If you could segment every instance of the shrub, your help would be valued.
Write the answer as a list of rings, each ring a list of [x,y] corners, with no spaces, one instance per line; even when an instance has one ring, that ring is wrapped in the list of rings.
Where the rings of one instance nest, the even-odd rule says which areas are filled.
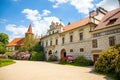
[[[78,56],[76,59],[74,57],[70,58],[70,59],[72,59],[72,61],[71,60],[69,60],[68,56],[67,58],[62,58],[59,63],[59,64],[69,64],[69,65],[74,65],[74,66],[92,66],[93,65],[93,61],[92,60],[87,60],[84,56]],[[73,60],[74,59],[74,60]]]
[[[93,61],[92,60],[88,60],[83,56],[78,56],[75,60],[74,64],[77,65],[85,66],[89,66],[93,65]]]
[[[50,55],[48,61],[57,61],[58,59],[58,57],[54,55]]]
[[[71,55],[68,55],[65,57],[67,62],[69,63],[73,63],[75,61],[75,57]]]
[[[115,68],[115,71],[118,75],[120,78],[120,54],[118,55],[117,55],[115,59],[114,59],[112,63],[114,68]]]
[[[44,54],[41,52],[32,51],[31,53],[31,57],[30,60],[37,61],[43,61],[44,59]]]
[[[8,58],[20,60],[29,60],[30,56],[30,53],[28,51],[24,52],[21,52],[18,51],[14,52],[11,54],[12,53],[8,54]]]
[[[114,72],[115,67],[113,66],[115,61],[114,61],[119,52],[118,49],[117,49],[114,47],[111,48],[106,51],[103,51],[101,52],[99,57],[97,61],[95,62],[94,67],[95,65],[95,70],[98,72],[109,73],[110,72]]]
[[[5,58],[5,55],[4,54],[0,54],[0,58]]]

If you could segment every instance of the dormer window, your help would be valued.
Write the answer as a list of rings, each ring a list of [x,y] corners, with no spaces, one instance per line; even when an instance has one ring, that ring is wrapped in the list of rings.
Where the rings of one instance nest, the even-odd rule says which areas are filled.
[[[112,18],[114,19],[110,19],[107,25],[114,24],[118,18]]]
[[[90,29],[90,31],[93,31],[95,27],[91,26]]]

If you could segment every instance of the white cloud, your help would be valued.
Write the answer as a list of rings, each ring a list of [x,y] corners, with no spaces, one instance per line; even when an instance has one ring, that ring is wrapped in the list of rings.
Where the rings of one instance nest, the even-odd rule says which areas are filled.
[[[101,2],[97,4],[98,8],[99,6],[105,8],[107,10],[112,10],[118,8],[119,6],[118,0],[102,0]]]
[[[67,3],[75,7],[78,11],[80,13],[88,14],[89,13],[89,9],[93,9],[95,6],[100,7],[102,7],[106,9],[107,10],[112,10],[118,8],[119,6],[118,0],[102,0],[97,4],[92,3],[95,1],[93,0],[48,0],[53,3],[54,3],[53,8],[57,8],[61,5]]]
[[[54,16],[50,17],[47,16],[51,13],[49,10],[45,10],[41,11],[44,13],[40,14],[38,10],[26,9],[25,9],[21,12],[25,14],[26,18],[32,22],[33,24],[33,32],[37,35],[45,34],[47,30],[48,29],[50,24],[51,24],[52,21],[57,22],[61,22],[58,20],[60,19]]]
[[[26,17],[28,19],[32,21],[36,21],[41,19],[41,15],[39,14],[38,10],[25,9],[21,12],[27,14]]]
[[[44,12],[40,14],[38,10],[26,9],[25,9],[21,12],[25,14],[26,18],[32,22],[33,29],[33,33],[38,36],[42,35],[40,34],[44,34],[48,31],[47,30],[49,27],[52,21],[55,22],[60,22],[59,18],[58,18],[54,16],[52,16],[48,17],[48,16],[51,12],[49,10],[45,10],[41,11]],[[6,30],[13,33],[11,34],[13,35],[8,35],[10,36],[10,40],[16,37],[24,37],[25,33],[26,32],[27,32],[28,27],[22,26],[24,25],[17,26],[14,24],[9,24],[6,26]]]
[[[43,12],[42,16],[46,16],[52,12],[48,10],[43,10]]]
[[[59,5],[69,2],[71,0],[48,0],[51,2],[55,3],[55,5],[53,5],[53,8],[58,8],[59,6]]]
[[[13,34],[9,35],[10,39],[10,42],[13,38],[17,37],[15,38],[20,37],[24,37],[25,35],[26,30],[27,32],[27,28],[24,26],[23,25],[17,26],[14,24],[9,24],[6,26],[6,30],[10,32],[13,32],[11,33]]]
[[[76,8],[80,14],[81,13],[88,14],[89,10],[90,9],[94,7],[94,4],[91,2],[94,0],[48,0],[51,2],[55,3],[55,5],[53,5],[53,8],[58,8],[61,4],[68,3]]]
[[[92,3],[93,0],[71,0],[70,4],[75,7],[78,11],[80,13],[88,14],[89,13],[89,9],[92,9],[94,6]]]
[[[25,9],[21,12],[25,14],[26,18],[32,22],[33,29],[33,33],[36,35],[40,36],[41,34],[45,34],[47,30],[48,29],[50,24],[51,24],[52,21],[56,22],[60,22],[59,18],[58,18],[54,16],[48,17],[47,14],[48,16],[51,12],[49,10],[45,10],[41,11],[44,13],[40,14],[38,10],[26,9]],[[6,26],[6,30],[13,33],[11,34],[13,35],[8,35],[10,36],[10,40],[16,37],[24,37],[25,33],[26,32],[27,32],[28,27],[22,26],[23,25],[17,26],[14,24],[9,24]]]

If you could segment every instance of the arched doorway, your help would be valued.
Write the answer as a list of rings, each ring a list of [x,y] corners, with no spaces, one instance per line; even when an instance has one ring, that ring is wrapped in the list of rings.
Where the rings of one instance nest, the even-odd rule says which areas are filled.
[[[65,57],[66,57],[66,51],[67,50],[63,49],[61,51],[61,59]]]
[[[53,54],[52,53],[51,49],[48,54],[49,55]]]

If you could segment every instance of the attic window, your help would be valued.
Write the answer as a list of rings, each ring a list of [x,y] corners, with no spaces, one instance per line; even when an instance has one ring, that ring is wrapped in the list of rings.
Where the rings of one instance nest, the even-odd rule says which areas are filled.
[[[118,18],[114,18],[110,20],[109,21],[107,25],[114,24]]]

